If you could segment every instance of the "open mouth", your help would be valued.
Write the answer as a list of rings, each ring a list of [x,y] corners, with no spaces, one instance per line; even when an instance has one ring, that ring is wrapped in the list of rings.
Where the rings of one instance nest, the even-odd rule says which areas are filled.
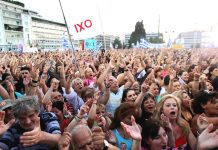
[[[163,145],[162,148],[164,150],[168,147],[165,145]]]
[[[175,116],[177,114],[175,113],[177,112],[173,111],[169,113],[171,114],[169,115]]]
[[[154,107],[151,106],[149,107],[148,108],[149,111],[153,111]]]

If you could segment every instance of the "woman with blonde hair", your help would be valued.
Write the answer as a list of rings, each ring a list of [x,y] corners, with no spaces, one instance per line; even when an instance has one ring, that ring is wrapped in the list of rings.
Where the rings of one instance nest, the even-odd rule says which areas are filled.
[[[191,104],[192,100],[189,96],[187,92],[184,90],[179,90],[181,91],[176,91],[173,93],[172,94],[178,98],[179,102],[179,103],[181,106],[181,114],[182,118],[186,120],[189,124],[190,123],[193,117],[193,113],[191,109]]]
[[[196,139],[191,130],[190,129],[189,125],[181,116],[181,106],[180,106],[178,98],[170,94],[167,95],[163,96],[158,104],[157,103],[156,109],[154,115],[154,119],[161,120],[161,116],[164,116],[168,118],[171,126],[172,126],[174,138],[175,138],[175,143],[176,147],[184,149],[187,145],[188,144],[192,150],[194,150],[196,143]]]

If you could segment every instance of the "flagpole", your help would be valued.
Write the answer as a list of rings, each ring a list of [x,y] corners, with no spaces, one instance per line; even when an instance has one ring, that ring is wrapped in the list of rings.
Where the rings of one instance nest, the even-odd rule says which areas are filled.
[[[75,62],[75,64],[80,74],[80,71],[77,61],[75,53],[73,46],[73,45],[70,35],[69,29],[65,16],[62,5],[61,0],[59,0],[59,2],[62,13],[65,23],[67,30],[69,40],[72,48]]]
[[[101,27],[103,34],[103,36],[104,48],[106,52],[106,48],[105,35],[103,25],[101,16],[100,11],[97,0],[96,2],[98,13],[99,18]]]

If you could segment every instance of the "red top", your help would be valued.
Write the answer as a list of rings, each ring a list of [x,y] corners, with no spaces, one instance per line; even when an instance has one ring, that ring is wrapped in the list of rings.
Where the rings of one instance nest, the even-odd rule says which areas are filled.
[[[64,120],[60,123],[60,127],[61,133],[63,133],[65,128],[67,127],[70,122],[70,120],[66,118],[64,118]]]
[[[181,147],[187,143],[186,138],[186,136],[185,135],[181,135],[176,141],[176,147]]]

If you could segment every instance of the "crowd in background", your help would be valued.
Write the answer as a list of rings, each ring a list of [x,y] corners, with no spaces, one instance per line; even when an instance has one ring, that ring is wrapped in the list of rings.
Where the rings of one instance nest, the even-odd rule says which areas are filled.
[[[182,50],[166,49],[122,49],[118,50],[99,50],[98,54],[93,54],[92,51],[76,51],[68,50],[60,52],[44,52],[30,53],[0,52],[0,150],[53,150],[57,149],[62,150],[113,150],[117,149],[126,150],[143,150],[182,149],[201,150],[218,148],[218,49],[186,49]]]

